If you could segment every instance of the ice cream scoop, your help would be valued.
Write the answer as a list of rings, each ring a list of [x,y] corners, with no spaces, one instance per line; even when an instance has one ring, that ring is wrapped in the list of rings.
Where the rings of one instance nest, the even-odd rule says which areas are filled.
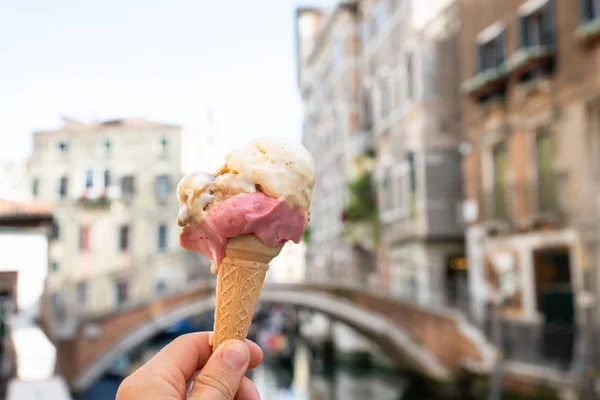
[[[298,242],[307,225],[315,173],[313,156],[300,144],[290,140],[279,138],[260,138],[252,141],[226,155],[224,164],[213,174],[198,171],[181,178],[177,191],[180,207],[177,223],[184,228],[180,237],[181,247],[204,254],[212,260],[214,274],[223,259],[228,238],[246,234],[254,234],[266,244],[272,247],[290,240]]]
[[[298,243],[306,227],[307,220],[304,213],[291,206],[283,199],[275,199],[259,192],[252,193],[233,197],[221,203],[216,204],[206,215],[202,223],[193,222],[183,227],[180,237],[180,243],[183,248],[203,254],[210,258],[212,262],[212,272],[217,274],[217,268],[223,260],[228,239],[246,234],[253,234],[269,247],[276,247],[290,240]]]
[[[187,175],[179,183],[177,192],[180,203],[179,222],[181,226],[191,221],[202,221],[212,206],[236,195],[259,192],[276,199],[283,199],[293,207],[297,207],[309,213],[311,199],[315,176],[314,160],[310,152],[300,144],[286,139],[268,137],[254,140],[245,145],[230,152],[226,155],[224,164],[213,174],[198,172]]]

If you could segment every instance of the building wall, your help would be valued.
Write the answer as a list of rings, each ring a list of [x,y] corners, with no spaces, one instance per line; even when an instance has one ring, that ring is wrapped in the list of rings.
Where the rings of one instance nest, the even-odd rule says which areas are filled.
[[[180,177],[181,128],[154,123],[123,120],[117,122],[91,125],[68,123],[61,130],[35,133],[34,148],[30,164],[30,181],[39,180],[38,199],[54,204],[56,222],[59,228],[59,236],[50,243],[50,272],[49,283],[51,290],[74,289],[78,283],[86,281],[85,307],[92,310],[110,307],[116,302],[116,284],[119,279],[131,280],[124,271],[143,268],[154,256],[164,252],[181,252],[178,247],[178,231],[174,225],[178,210],[174,189]],[[164,201],[160,201],[155,194],[155,178],[160,175],[168,175],[170,183]],[[133,196],[129,199],[122,193],[121,178],[132,175],[135,179]],[[89,228],[89,251],[80,250],[80,230],[83,225]],[[158,250],[158,229],[161,224],[167,225],[166,249]],[[123,225],[129,226],[128,250],[120,250],[120,230]],[[62,176],[68,179],[67,195],[61,198],[58,185]],[[86,190],[86,176],[89,169],[93,174],[93,185]],[[104,194],[108,198],[105,204],[90,205]],[[104,174],[106,170],[110,171],[110,185],[105,187]],[[129,282],[131,295],[135,294],[134,282]],[[69,145],[66,151],[60,151],[60,143]],[[81,201],[82,197],[89,198],[89,202]],[[110,141],[110,151],[104,145]],[[166,147],[161,145],[166,139]]]
[[[307,278],[319,280],[343,278],[347,271],[349,248],[342,238],[342,210],[346,201],[346,184],[348,177],[349,158],[346,151],[346,140],[358,127],[358,27],[356,21],[356,15],[352,7],[340,6],[326,16],[320,27],[326,32],[313,40],[311,51],[305,64],[300,66],[302,78],[300,84],[305,104],[305,116],[303,142],[315,158],[317,180],[314,188],[311,209],[311,221],[309,225],[311,239],[307,251]]]
[[[362,4],[363,28],[372,33],[363,38],[363,85],[372,98],[374,121],[373,128],[377,152],[375,175],[378,186],[379,207],[382,224],[382,244],[378,259],[382,274],[381,281],[387,282],[408,267],[394,262],[391,252],[401,252],[405,242],[418,238],[425,240],[434,237],[443,237],[461,242],[462,226],[456,211],[462,196],[460,166],[457,160],[457,149],[460,138],[460,119],[456,83],[450,84],[459,74],[459,53],[451,50],[457,48],[458,28],[456,21],[456,8],[451,4],[445,9],[439,5],[413,1],[397,2],[380,1]],[[409,154],[413,155],[414,163],[408,163]]]
[[[456,208],[462,195],[460,167],[456,151],[460,137],[460,118],[457,91],[458,66],[456,8],[448,1],[433,2],[379,0],[350,2],[340,5],[320,20],[320,33],[303,42],[315,44],[312,51],[306,51],[306,46],[299,45],[308,56],[299,57],[299,84],[305,105],[304,142],[315,157],[317,166],[317,183],[314,190],[311,217],[311,243],[308,249],[308,277],[341,277],[379,284],[390,291],[398,291],[394,280],[404,274],[410,266],[392,261],[392,252],[402,252],[406,241],[440,236],[461,246],[462,227]],[[372,272],[355,264],[362,262],[341,239],[344,229],[341,212],[346,201],[346,182],[355,178],[354,160],[372,149],[376,150],[373,176],[375,180],[381,220],[381,247],[376,251],[380,277],[372,276]],[[414,155],[414,163],[408,163],[409,152]],[[424,280],[426,286],[434,282]],[[428,288],[422,294],[436,289]]]
[[[598,182],[594,151],[598,142],[596,100],[600,94],[597,67],[598,47],[585,46],[576,34],[580,19],[579,2],[549,0],[553,6],[552,17],[555,41],[554,71],[549,75],[536,78],[526,83],[520,83],[511,75],[507,80],[507,89],[503,100],[479,104],[463,95],[462,106],[464,122],[464,136],[469,145],[462,162],[466,200],[477,207],[477,223],[468,229],[474,233],[468,240],[471,277],[471,293],[474,297],[474,314],[483,314],[483,295],[477,287],[483,283],[486,255],[505,245],[518,255],[518,264],[523,267],[519,275],[521,303],[520,317],[532,320],[538,317],[532,297],[534,281],[531,272],[532,254],[536,246],[549,247],[556,245],[557,239],[570,248],[572,287],[578,292],[585,290],[597,291],[598,283],[597,262],[594,250],[597,246],[598,198]],[[478,36],[495,24],[501,24],[505,30],[504,59],[509,59],[519,48],[519,12],[535,2],[522,0],[480,2],[472,0],[460,0],[461,18],[460,52],[462,60],[461,78],[463,82],[476,74],[476,45]],[[538,183],[539,168],[536,161],[536,135],[543,131],[550,132],[553,140],[553,171],[556,176],[556,191],[562,217],[559,222],[539,228],[532,225],[532,217],[537,218],[533,204],[538,199],[535,188]],[[509,224],[501,226],[502,237],[490,236],[490,227],[497,228],[486,214],[494,183],[492,157],[493,145],[505,142],[508,156],[506,180],[508,190]]]

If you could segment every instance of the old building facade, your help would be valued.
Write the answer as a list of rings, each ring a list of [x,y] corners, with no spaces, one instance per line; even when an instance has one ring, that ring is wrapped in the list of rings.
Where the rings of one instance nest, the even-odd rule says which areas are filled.
[[[597,293],[598,283],[598,197],[600,134],[598,130],[600,83],[598,76],[597,20],[599,9],[594,1],[529,0],[495,1],[485,2],[462,0],[460,51],[463,60],[462,69],[463,112],[465,140],[462,147],[465,190],[465,216],[468,221],[467,238],[473,315],[484,325],[488,307],[493,300],[503,299],[503,316],[510,328],[504,335],[517,335],[521,344],[511,355],[553,357],[569,362],[581,341],[576,328],[586,326],[599,317],[591,310],[588,293]],[[553,332],[562,332],[561,341],[570,342],[565,354],[548,354],[543,339]]]
[[[298,40],[298,81],[305,108],[303,142],[315,158],[317,179],[313,193],[313,201],[311,206],[310,241],[307,251],[307,277],[316,280],[339,279],[351,276],[350,247],[343,239],[343,222],[341,217],[347,196],[346,187],[349,159],[347,141],[358,128],[359,28],[355,2],[346,2],[339,5],[332,11],[313,9],[298,9],[297,14]]]
[[[423,303],[443,305],[458,300],[459,288],[466,285],[466,273],[459,265],[464,266],[462,231],[458,210],[461,194],[460,158],[457,150],[460,137],[457,10],[454,2],[380,1],[340,2],[333,11],[299,10],[299,84],[305,104],[304,142],[316,157],[318,182],[314,193],[309,250],[308,270],[319,264],[331,275],[370,281],[395,296],[409,298]],[[369,159],[369,163],[358,163],[369,170],[377,199],[378,215],[360,217],[375,219],[376,229],[360,229],[352,236],[348,229],[354,224],[344,207],[350,201],[364,171],[356,167],[357,160]],[[312,22],[307,35],[301,32],[306,19]],[[338,42],[345,39],[341,58]],[[374,257],[364,257],[365,250]],[[332,252],[332,258],[323,257]]]
[[[49,298],[56,314],[54,320],[59,322],[64,314],[102,312],[147,296],[157,296],[175,286],[184,284],[187,278],[184,263],[186,255],[178,246],[178,232],[174,224],[178,209],[174,188],[181,175],[180,156],[181,128],[144,120],[124,119],[91,124],[68,121],[58,130],[34,133],[34,148],[30,161],[31,192],[35,198],[53,204],[55,209],[55,220],[49,252],[49,271],[48,286]]]

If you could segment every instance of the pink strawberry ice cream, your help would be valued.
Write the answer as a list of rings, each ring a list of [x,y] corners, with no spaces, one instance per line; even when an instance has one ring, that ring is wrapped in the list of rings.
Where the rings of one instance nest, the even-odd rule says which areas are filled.
[[[224,256],[228,238],[251,233],[258,237],[269,247],[275,247],[290,240],[298,243],[306,227],[307,220],[304,213],[300,210],[292,208],[285,200],[271,198],[259,192],[236,196],[214,206],[207,214],[203,222],[185,225],[180,236],[180,244],[185,249],[203,254],[211,259],[215,265],[219,265]]]
[[[216,174],[194,173],[182,178],[178,186],[178,197],[180,204],[178,223],[183,227],[180,237],[180,244],[185,249],[203,254],[212,260],[212,272],[216,273],[217,269],[224,257],[228,239],[240,235],[253,234],[269,247],[276,247],[290,240],[298,243],[307,225],[315,171],[312,156],[302,145],[283,139],[265,138],[252,141],[247,145],[228,154],[225,163]]]

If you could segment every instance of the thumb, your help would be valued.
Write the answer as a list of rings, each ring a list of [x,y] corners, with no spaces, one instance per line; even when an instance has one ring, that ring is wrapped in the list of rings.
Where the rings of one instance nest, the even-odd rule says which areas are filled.
[[[247,372],[250,360],[250,352],[247,346],[244,342],[237,340],[229,340],[219,346],[194,380],[192,388],[188,398],[190,400],[233,400],[237,392],[241,382]]]

